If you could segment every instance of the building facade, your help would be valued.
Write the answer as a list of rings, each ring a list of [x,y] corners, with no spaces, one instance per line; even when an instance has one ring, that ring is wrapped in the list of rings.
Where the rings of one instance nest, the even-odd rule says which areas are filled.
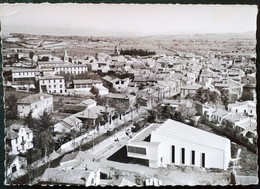
[[[50,94],[54,93],[55,94],[61,94],[66,93],[65,81],[64,77],[60,76],[46,75],[39,79],[39,88],[40,92],[45,92]]]
[[[33,132],[29,128],[22,125],[12,124],[14,125],[12,125],[6,129],[6,144],[9,149],[9,155],[16,155],[20,153],[24,153],[28,150],[32,148],[33,148]]]
[[[18,114],[19,117],[24,117],[28,115],[31,110],[32,112],[32,116],[33,118],[37,118],[42,115],[44,110],[51,112],[53,111],[53,97],[50,95],[49,95],[42,93],[37,93],[39,94],[32,95],[22,99],[17,102],[17,106]]]
[[[127,142],[127,156],[134,158],[141,159],[149,165],[149,167],[157,168],[169,164],[188,166],[196,166],[206,168],[217,168],[227,170],[231,156],[230,147],[230,140],[226,138],[195,128],[179,122],[169,119],[162,124],[153,124],[143,130],[130,140]]]

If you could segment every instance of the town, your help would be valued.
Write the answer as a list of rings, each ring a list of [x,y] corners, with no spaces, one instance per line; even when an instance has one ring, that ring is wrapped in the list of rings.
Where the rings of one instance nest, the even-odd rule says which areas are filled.
[[[5,98],[6,170],[5,169],[6,184],[58,184],[92,186],[105,185],[124,186],[198,185],[258,184],[257,155],[256,89],[256,42],[253,34],[175,35],[167,37],[153,36],[136,38],[105,37],[55,36],[12,33],[3,37],[3,82]]]

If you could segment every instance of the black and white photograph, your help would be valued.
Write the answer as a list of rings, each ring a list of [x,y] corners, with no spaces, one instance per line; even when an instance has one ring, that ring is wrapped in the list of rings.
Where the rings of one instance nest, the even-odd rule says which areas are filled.
[[[4,112],[4,156],[4,175],[5,185],[82,186],[86,187],[93,186],[205,186],[258,185],[258,155],[256,72],[256,38],[258,5],[140,4],[81,4],[71,3],[51,4],[47,3],[37,4],[12,4],[2,3],[0,7],[2,69]]]

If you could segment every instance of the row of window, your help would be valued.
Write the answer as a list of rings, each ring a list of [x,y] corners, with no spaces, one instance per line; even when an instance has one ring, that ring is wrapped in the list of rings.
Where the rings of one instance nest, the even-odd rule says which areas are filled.
[[[181,163],[184,164],[185,164],[185,148],[181,148]],[[191,150],[191,165],[195,165],[195,150]],[[205,153],[201,153],[201,167],[205,167]],[[172,163],[175,163],[175,147],[173,144],[172,149]]]
[[[128,152],[140,154],[146,155],[146,148],[137,147],[129,146],[128,147]]]
[[[56,89],[57,85],[49,85],[48,84],[48,88],[52,88],[52,87],[53,86],[54,89],[55,87]],[[63,88],[63,85],[60,85],[60,88]]]
[[[22,75],[35,75],[34,72],[19,72],[18,74],[19,76]]]
[[[60,67],[54,69],[61,70],[73,70],[71,69],[78,70],[87,70],[87,67],[63,67],[59,68]]]
[[[18,138],[16,138],[16,144],[18,144]],[[29,140],[29,133],[27,133],[27,137]],[[22,141],[24,141],[24,136],[22,136]]]
[[[63,81],[63,79],[59,79],[59,80],[42,80],[43,85],[46,81],[46,83],[51,83],[51,81],[53,81],[53,83],[56,83],[56,81],[62,83]]]

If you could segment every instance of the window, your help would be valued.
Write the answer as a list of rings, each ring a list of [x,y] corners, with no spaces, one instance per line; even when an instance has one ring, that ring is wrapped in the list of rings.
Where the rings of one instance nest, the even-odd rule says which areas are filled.
[[[16,138],[16,145],[18,142],[18,138]]]
[[[175,163],[175,146],[172,146],[172,163]]]
[[[60,85],[60,88],[62,88],[62,85]]]
[[[192,161],[191,162],[192,165],[195,165],[195,151],[193,150],[192,149],[191,154],[192,158],[191,156],[192,160],[191,158]]]
[[[54,90],[54,93],[56,93],[56,90]]]
[[[246,110],[244,110],[244,113],[246,113]]]
[[[238,113],[238,110],[236,108],[236,113]]]
[[[250,110],[250,113],[252,113],[252,110]]]
[[[205,153],[202,153],[201,156],[201,165],[204,169],[205,165]]]
[[[29,140],[29,133],[27,133],[27,137]]]
[[[56,85],[54,85],[54,88],[56,88]]]
[[[60,79],[61,84],[62,83],[62,79]]]
[[[35,105],[35,108],[37,108],[37,105]]]
[[[146,155],[146,148],[144,148],[138,147],[128,146],[128,152],[129,152],[135,153],[142,154]]]
[[[51,85],[49,85],[49,88],[51,88]]]
[[[54,83],[56,83],[56,80],[54,80]]]
[[[181,148],[181,163],[184,164],[185,164],[185,148]]]

